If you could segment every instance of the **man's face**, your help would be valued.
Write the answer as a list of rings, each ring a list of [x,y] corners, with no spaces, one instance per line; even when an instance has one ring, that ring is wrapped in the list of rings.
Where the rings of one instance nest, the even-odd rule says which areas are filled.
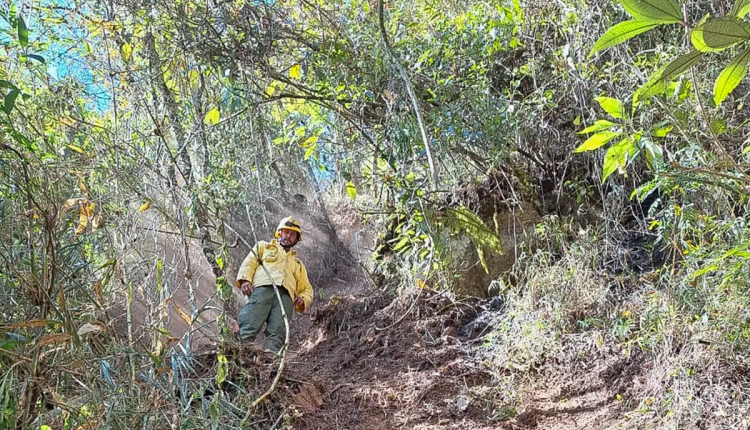
[[[279,233],[279,242],[284,246],[290,247],[295,245],[297,241],[298,235],[296,231],[288,229],[282,229]]]

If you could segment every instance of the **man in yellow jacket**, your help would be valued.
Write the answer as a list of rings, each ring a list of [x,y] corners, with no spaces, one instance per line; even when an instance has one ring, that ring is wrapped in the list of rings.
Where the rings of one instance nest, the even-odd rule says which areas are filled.
[[[266,338],[263,349],[267,352],[278,352],[284,345],[286,338],[286,330],[281,309],[274,290],[274,283],[278,288],[284,310],[291,324],[292,307],[303,313],[309,307],[313,299],[313,292],[304,264],[298,259],[295,251],[290,249],[302,239],[301,225],[292,217],[286,217],[280,223],[275,234],[275,238],[269,242],[259,240],[240,266],[237,278],[237,285],[241,292],[249,298],[239,315],[240,338],[244,342],[254,342],[263,323],[267,323],[265,332]]]

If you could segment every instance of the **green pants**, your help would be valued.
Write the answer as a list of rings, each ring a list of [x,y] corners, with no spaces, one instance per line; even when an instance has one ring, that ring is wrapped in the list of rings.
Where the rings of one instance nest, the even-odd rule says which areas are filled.
[[[239,315],[240,338],[244,341],[254,341],[263,324],[267,323],[265,331],[266,338],[263,349],[269,349],[274,352],[278,352],[284,345],[286,338],[286,330],[283,316],[273,286],[261,286],[255,288]],[[293,303],[288,292],[284,287],[280,287],[279,291],[285,312],[291,326]]]

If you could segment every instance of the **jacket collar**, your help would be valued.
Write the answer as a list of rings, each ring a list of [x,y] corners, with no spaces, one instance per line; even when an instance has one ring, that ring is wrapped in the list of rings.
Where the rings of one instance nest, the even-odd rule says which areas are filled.
[[[283,249],[283,247],[275,238],[271,240],[270,244],[279,246],[280,247]],[[286,253],[287,255],[296,256],[296,250],[292,249],[288,250],[290,251],[286,251]]]

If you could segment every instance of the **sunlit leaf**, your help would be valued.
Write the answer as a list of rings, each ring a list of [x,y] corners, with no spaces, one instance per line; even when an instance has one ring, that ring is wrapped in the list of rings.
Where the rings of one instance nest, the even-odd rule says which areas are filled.
[[[289,71],[289,76],[294,79],[301,79],[302,76],[301,67],[299,64],[295,64],[297,65],[292,66]]]
[[[709,14],[706,14],[693,29],[690,35],[692,44],[696,50],[703,52],[715,51],[717,50],[713,49],[706,45],[704,38],[703,26],[710,16]]]
[[[599,97],[594,98],[606,112],[614,118],[621,119],[625,117],[625,111],[622,102],[615,98],[599,96]]]
[[[581,145],[572,152],[576,153],[594,150],[602,146],[609,141],[621,135],[621,132],[617,132],[603,131],[592,136],[588,139]]]
[[[679,4],[674,0],[620,0],[624,8],[633,18],[643,21],[659,24],[677,23],[682,20],[682,13]]]
[[[220,116],[220,112],[217,106],[216,108],[211,109],[205,116],[204,120],[206,124],[213,125],[217,124],[219,122]]]
[[[618,170],[623,171],[634,154],[636,153],[637,149],[631,137],[627,137],[616,144],[611,146],[607,151],[604,158],[602,177],[602,183],[604,183],[611,174]]]
[[[598,131],[606,130],[618,125],[620,125],[613,122],[606,120],[596,120],[594,124],[577,133],[578,134],[585,134]]]
[[[746,75],[748,70],[747,65],[750,60],[750,48],[747,48],[734,58],[728,66],[722,70],[715,83],[714,88],[714,101],[717,106],[732,92]]]
[[[353,182],[349,181],[346,186],[347,192],[347,193],[351,199],[355,199],[357,195],[357,190],[355,185]]]
[[[666,137],[671,130],[675,127],[671,124],[662,122],[653,126],[651,130],[651,135],[661,138]]]
[[[653,28],[659,24],[636,20],[631,20],[619,23],[608,29],[596,42],[589,55],[590,56],[599,51],[602,51],[626,41]]]
[[[132,46],[128,43],[127,42],[122,45],[121,50],[122,57],[125,62],[129,61],[131,57],[132,51]]]
[[[750,0],[736,0],[731,13],[739,18],[742,18],[750,12]]]

